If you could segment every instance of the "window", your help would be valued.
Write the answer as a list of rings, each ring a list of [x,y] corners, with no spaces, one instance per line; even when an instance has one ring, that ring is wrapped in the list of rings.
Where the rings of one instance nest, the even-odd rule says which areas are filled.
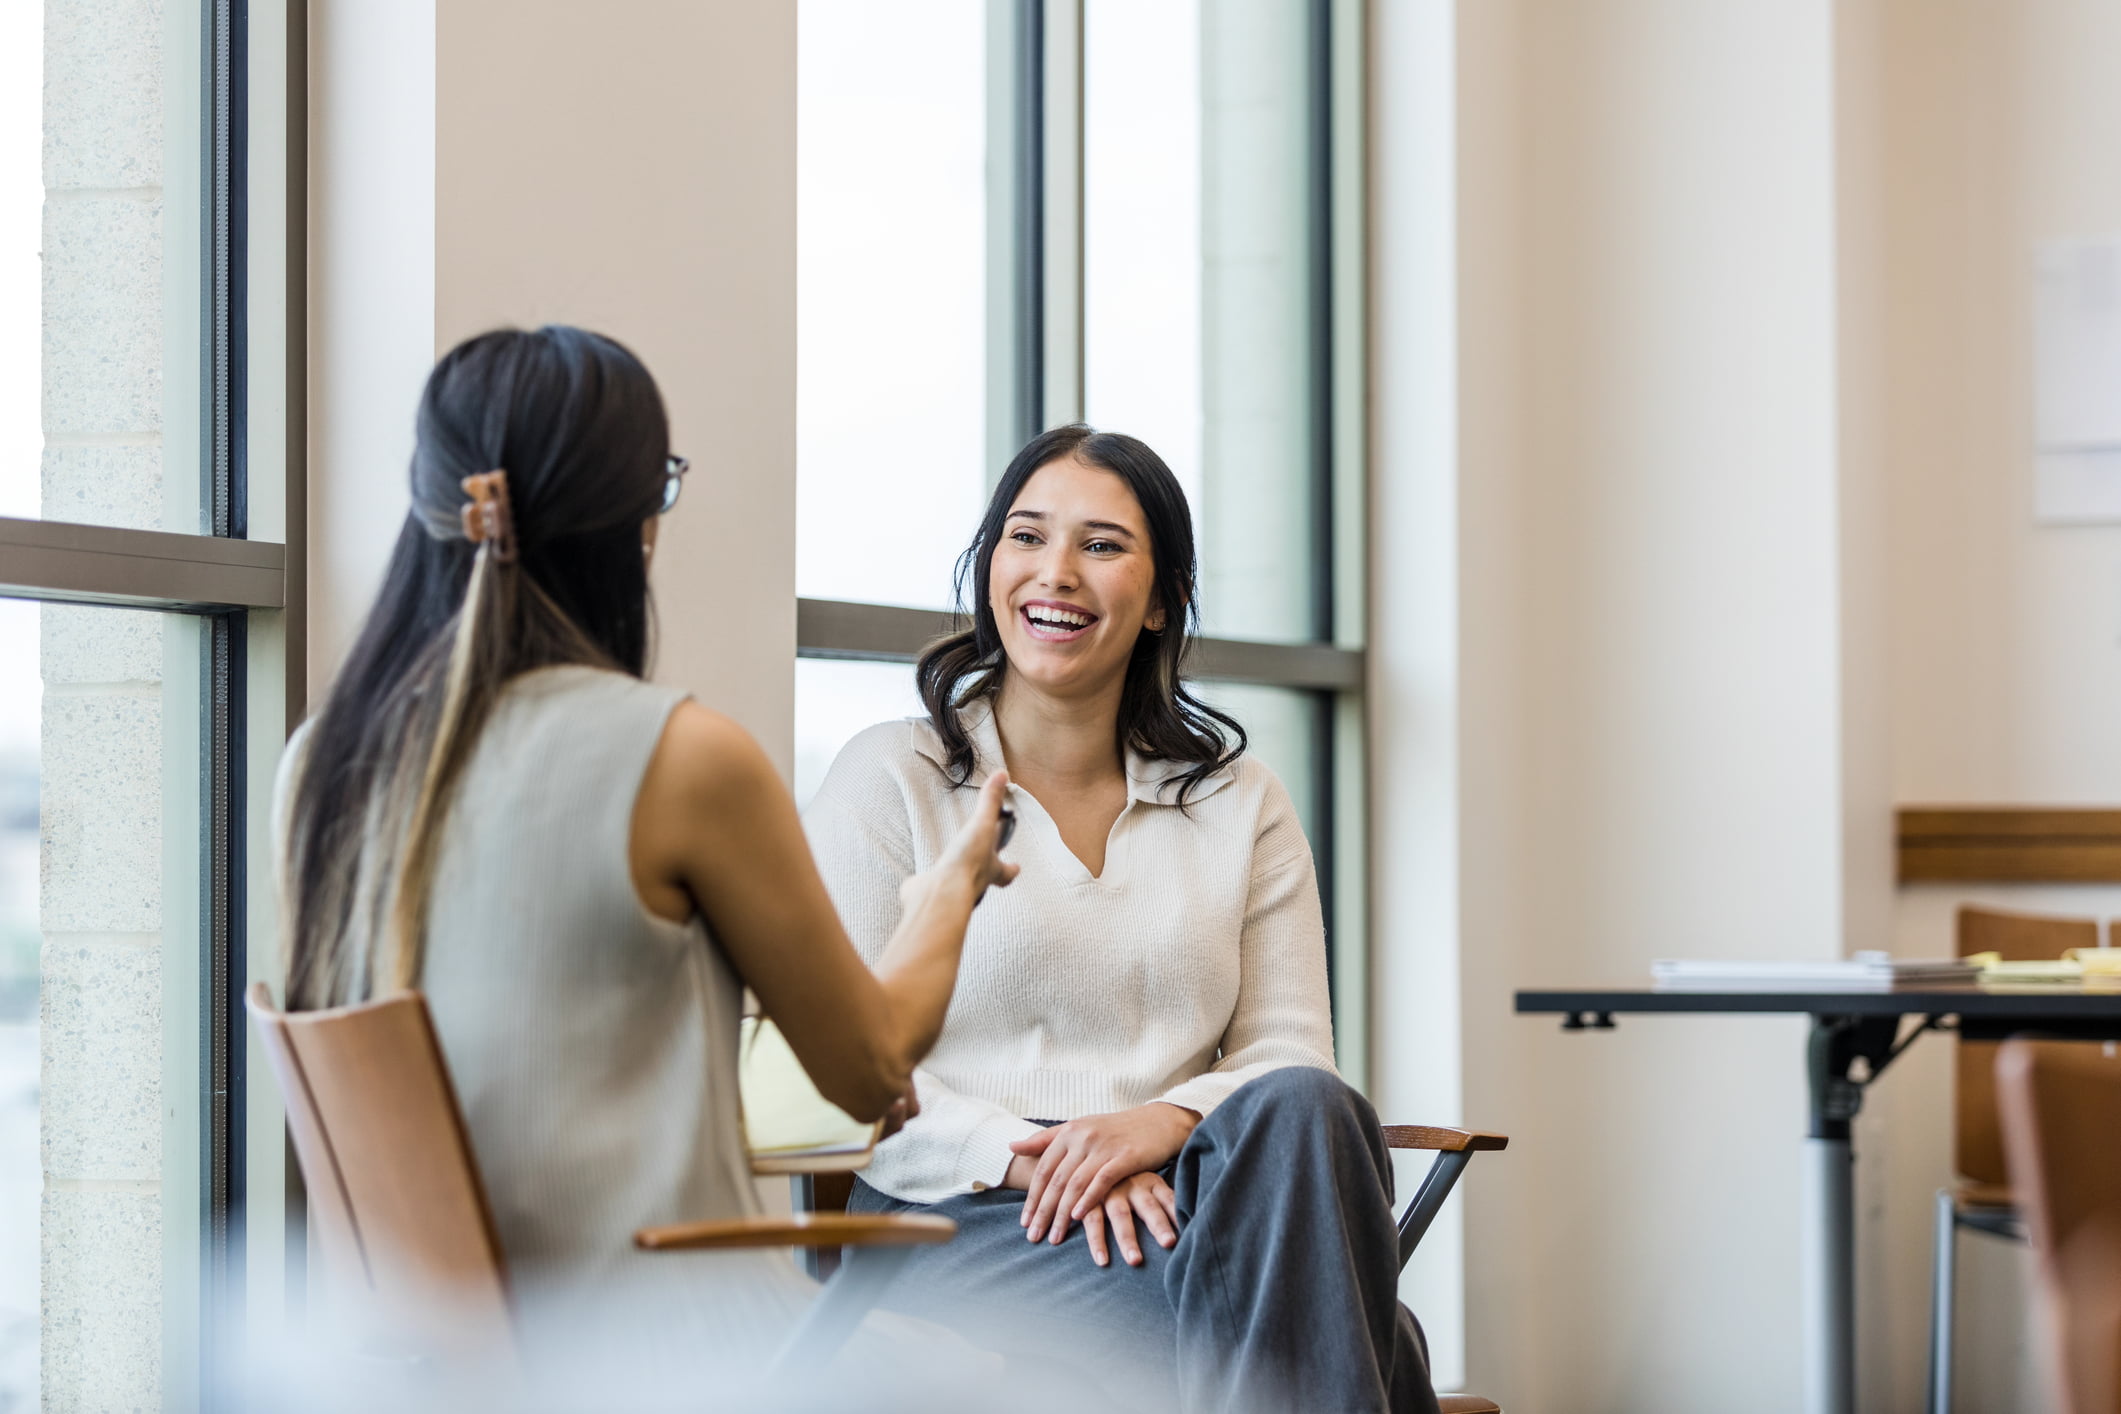
[[[269,906],[269,878],[249,858],[289,708],[287,529],[300,523],[299,471],[286,437],[291,270],[285,163],[249,170],[251,136],[286,152],[291,5],[279,10],[215,0],[17,0],[0,14],[0,1409],[196,1408],[237,1343],[250,1295],[277,1298],[282,1141],[275,1112],[245,1089],[239,990],[254,971],[247,920]]]
[[[797,796],[806,801],[841,745],[866,724],[920,711],[907,666],[927,639],[951,626],[948,575],[1007,459],[1038,429],[1079,418],[1143,437],[1174,468],[1195,510],[1206,639],[1196,662],[1199,692],[1237,717],[1294,795],[1322,865],[1344,1071],[1359,1083],[1365,1073],[1366,931],[1362,861],[1362,594],[1360,7],[1334,0],[1228,5],[1197,0],[921,0],[882,11],[854,0],[802,0],[800,19]]]
[[[962,524],[976,518],[985,496],[986,87],[981,19],[986,0],[805,0],[799,9],[798,151],[798,459],[805,472],[798,531],[797,593],[811,597],[946,608]]]
[[[1313,171],[1319,162],[1312,105],[1312,14],[1306,5],[1086,0],[1083,32],[1083,297],[1085,414],[1090,423],[1134,432],[1160,451],[1186,489],[1197,519],[1205,631],[1216,636],[1294,642],[1331,637],[1331,605],[1317,573],[1332,551],[1317,540],[1331,469],[1322,466],[1318,426],[1330,410],[1316,395],[1316,345],[1322,322]]]

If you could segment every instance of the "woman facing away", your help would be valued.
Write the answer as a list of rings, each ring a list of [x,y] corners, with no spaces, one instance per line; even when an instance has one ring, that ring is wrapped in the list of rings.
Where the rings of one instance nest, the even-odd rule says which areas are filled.
[[[1194,539],[1184,494],[1162,460],[1135,438],[1070,425],[1036,437],[1007,468],[958,573],[975,626],[930,648],[917,669],[928,717],[872,726],[842,750],[804,820],[826,880],[864,955],[882,961],[904,916],[895,881],[941,857],[1004,774],[1021,823],[1012,848],[1023,877],[973,917],[957,992],[940,1040],[916,1073],[920,1114],[880,1147],[849,1207],[866,1211],[933,1210],[960,1223],[955,1242],[917,1255],[886,1303],[955,1324],[1013,1357],[1070,1367],[1124,1363],[1114,1394],[1142,1407],[1343,1411],[1435,1411],[1420,1328],[1396,1299],[1398,1267],[1389,1160],[1373,1111],[1334,1072],[1323,929],[1311,855],[1289,796],[1270,770],[1247,755],[1238,723],[1191,697],[1180,676],[1196,608]]]
[[[320,710],[290,746],[280,785],[280,836],[291,943],[285,994],[295,1010],[338,1006],[417,986],[426,994],[458,1093],[517,1296],[521,1348],[534,1356],[560,1345],[593,1361],[615,1358],[741,1365],[767,1354],[814,1290],[781,1254],[638,1254],[630,1236],[640,1226],[756,1214],[736,1082],[740,993],[752,987],[824,1094],[857,1118],[904,1117],[913,1068],[939,1034],[974,904],[1015,872],[995,856],[1003,780],[964,796],[959,827],[892,891],[894,916],[865,963],[850,945],[807,850],[792,800],[761,750],[741,728],[672,688],[643,681],[651,625],[646,564],[686,463],[669,455],[664,407],[651,376],[627,349],[593,333],[559,327],[485,334],[456,347],[433,370],[419,407],[409,512],[376,602]]]

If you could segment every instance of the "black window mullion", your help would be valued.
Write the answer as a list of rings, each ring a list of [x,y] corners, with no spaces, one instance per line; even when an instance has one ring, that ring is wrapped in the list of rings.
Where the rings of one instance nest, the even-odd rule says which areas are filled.
[[[1045,6],[1042,0],[1019,0],[1014,46],[1015,109],[1012,195],[1014,208],[1015,256],[1012,284],[1015,341],[1013,406],[1007,411],[1014,428],[1014,444],[1021,447],[1046,428],[1045,390],[1046,218]],[[999,478],[1001,467],[990,468],[990,477]]]
[[[223,1408],[236,1370],[243,1309],[245,1049],[241,997],[247,952],[245,923],[247,616],[240,611],[206,615],[201,636],[201,879],[199,1036],[200,1056],[200,1336],[201,1408]],[[246,417],[247,0],[203,0],[204,90],[202,253],[201,521],[210,537],[247,537]]]
[[[1335,426],[1334,173],[1332,0],[1309,0],[1306,111],[1307,290],[1309,347],[1307,396],[1310,438],[1311,633],[1316,642],[1335,642]]]

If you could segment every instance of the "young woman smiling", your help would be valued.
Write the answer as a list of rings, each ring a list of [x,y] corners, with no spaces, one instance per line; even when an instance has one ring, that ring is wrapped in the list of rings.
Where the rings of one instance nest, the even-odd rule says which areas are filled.
[[[1398,1301],[1390,1167],[1373,1111],[1334,1074],[1322,922],[1310,851],[1286,790],[1245,748],[1242,728],[1189,693],[1180,674],[1197,611],[1192,523],[1182,490],[1156,453],[1133,438],[1070,425],[1039,436],[1010,463],[958,572],[974,627],[931,648],[917,667],[927,717],[870,727],[843,750],[805,818],[820,868],[859,951],[879,958],[898,921],[897,881],[945,849],[990,777],[1005,770],[1021,825],[1012,850],[1022,874],[975,913],[943,1034],[915,1076],[921,1113],[881,1146],[851,1205],[873,1211],[926,1206],[960,1223],[956,1241],[918,1255],[887,1301],[958,1326],[1015,1359],[1108,1367],[1115,1400],[1138,1407],[1434,1411],[1420,1329]]]

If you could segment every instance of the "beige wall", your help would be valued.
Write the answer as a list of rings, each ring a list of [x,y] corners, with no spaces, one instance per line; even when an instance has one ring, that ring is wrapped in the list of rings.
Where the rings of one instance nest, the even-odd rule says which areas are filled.
[[[1861,453],[1874,429],[1844,405],[1844,345],[1861,343],[1839,300],[1846,214],[1837,190],[1843,11],[1828,1],[1486,0],[1421,8],[1450,15],[1448,233],[1393,184],[1434,182],[1422,134],[1380,121],[1376,244],[1381,327],[1391,330],[1403,258],[1445,261],[1444,301],[1408,301],[1397,318],[1448,319],[1450,359],[1398,357],[1382,332],[1377,364],[1378,536],[1439,519],[1452,528],[1443,572],[1378,557],[1375,608],[1380,765],[1442,753],[1426,774],[1455,830],[1444,866],[1409,855],[1437,842],[1390,784],[1380,795],[1378,856],[1428,873],[1427,884],[1381,880],[1379,974],[1450,984],[1444,969],[1412,961],[1456,939],[1463,1116],[1514,1135],[1511,1151],[1475,1175],[1465,1205],[1466,1383],[1526,1408],[1788,1410],[1802,1401],[1803,1024],[1789,1019],[1628,1021],[1614,1034],[1573,1035],[1509,1013],[1518,986],[1639,981],[1656,956],[1807,957],[1839,953],[1846,921],[1888,915],[1884,774],[1877,476]],[[1422,1039],[1407,1035],[1439,1001],[1387,985],[1378,1021],[1386,1106],[1423,1093]],[[1436,43],[1397,7],[1381,7],[1375,65],[1401,73],[1397,42]],[[1442,595],[1447,617],[1409,638]]]
[[[628,342],[657,375],[671,413],[674,445],[696,464],[683,504],[664,526],[654,576],[661,625],[657,673],[743,721],[786,772],[792,755],[794,478],[794,22],[792,6],[629,0],[581,24],[579,7],[550,0],[319,0],[314,21],[312,487],[312,681],[321,689],[366,612],[401,517],[414,402],[433,356],[463,337],[500,324],[581,323]]]
[[[567,0],[443,0],[436,15],[436,349],[494,325],[568,322],[605,331],[632,347],[656,375],[671,413],[673,445],[696,465],[681,507],[665,523],[653,570],[661,626],[656,677],[683,684],[748,726],[787,774],[791,771],[794,637],[795,21],[793,5],[641,0],[599,8],[592,24]]]

